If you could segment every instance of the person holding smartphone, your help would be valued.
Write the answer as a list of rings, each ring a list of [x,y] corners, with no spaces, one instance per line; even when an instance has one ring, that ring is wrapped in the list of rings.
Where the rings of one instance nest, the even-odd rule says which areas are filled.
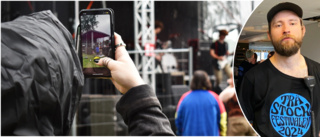
[[[1,102],[1,135],[18,135],[41,136],[68,135],[70,131],[81,96],[84,83],[84,76],[81,70],[81,63],[74,49],[73,40],[71,35],[58,19],[53,15],[51,11],[41,11],[17,18],[13,21],[7,22],[1,24]],[[125,122],[129,126],[129,135],[174,135],[167,117],[162,113],[160,103],[152,90],[141,78],[134,64],[126,50],[120,35],[115,34],[115,44],[119,46],[116,50],[115,60],[108,58],[103,58],[99,60],[98,64],[108,67],[111,71],[112,75],[112,81],[116,87],[123,95],[117,105],[117,110],[122,116]]]
[[[107,67],[111,72],[112,77],[110,78],[115,86],[123,95],[119,101],[116,106],[117,111],[121,114],[125,122],[128,126],[129,130],[129,134],[137,136],[142,135],[174,135],[174,134],[171,128],[169,120],[161,110],[161,106],[159,101],[149,85],[145,84],[145,83],[140,76],[139,73],[125,48],[125,45],[120,35],[114,33],[116,47],[115,56],[115,60],[108,57],[101,58],[97,64],[98,65]]]

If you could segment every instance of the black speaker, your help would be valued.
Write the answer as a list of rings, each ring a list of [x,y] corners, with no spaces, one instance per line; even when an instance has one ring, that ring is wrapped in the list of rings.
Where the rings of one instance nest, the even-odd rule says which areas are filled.
[[[156,75],[156,93],[157,97],[159,100],[163,108],[164,107],[165,107],[172,104],[172,95],[171,82],[172,82],[170,73],[159,73],[157,74]]]
[[[207,75],[213,75],[213,71],[212,58],[210,54],[210,45],[213,43],[211,42],[204,42],[200,43],[200,49],[197,54],[196,57],[197,55],[197,69],[199,70],[203,70],[209,74]]]
[[[109,95],[113,95],[118,94],[115,87],[110,79],[101,79],[89,78],[85,78],[85,83],[83,89],[83,94],[98,94]]]

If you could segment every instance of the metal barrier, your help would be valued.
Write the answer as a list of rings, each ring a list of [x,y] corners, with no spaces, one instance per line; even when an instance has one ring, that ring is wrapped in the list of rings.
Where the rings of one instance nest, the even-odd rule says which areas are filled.
[[[139,50],[141,51],[133,50],[128,51],[129,54],[135,54],[136,59],[135,59],[136,61],[135,61],[137,69],[139,70],[141,69],[140,73],[142,76],[143,80],[147,83],[154,89],[156,88],[155,85],[155,56],[144,56],[144,53],[147,53],[152,52],[156,54],[157,53],[179,53],[188,52],[189,54],[189,65],[188,63],[189,68],[188,75],[183,78],[186,80],[190,80],[192,79],[193,67],[193,51],[192,47],[188,47],[190,48],[178,49],[165,49],[161,50],[157,49],[152,51]],[[141,63],[137,62],[137,60],[138,55],[142,56],[142,61]],[[151,79],[149,79],[149,75],[151,75]]]

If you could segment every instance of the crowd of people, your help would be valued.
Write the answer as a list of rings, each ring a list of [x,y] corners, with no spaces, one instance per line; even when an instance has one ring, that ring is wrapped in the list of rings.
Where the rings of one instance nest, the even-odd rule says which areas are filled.
[[[95,42],[95,44],[93,44],[93,45],[89,47],[90,46],[84,46],[87,44],[83,43],[83,53],[90,55],[101,56],[99,57],[109,56],[111,47],[110,45],[110,43],[111,45],[110,40],[104,40],[106,41],[99,42]]]

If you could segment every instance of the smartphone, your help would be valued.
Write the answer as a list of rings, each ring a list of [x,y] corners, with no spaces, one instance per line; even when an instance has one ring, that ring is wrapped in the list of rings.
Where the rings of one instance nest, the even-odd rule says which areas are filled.
[[[81,61],[82,65],[83,73],[85,77],[98,78],[110,78],[111,76],[110,70],[103,66],[95,65],[99,60],[104,57],[109,57],[113,59],[115,58],[114,30],[114,13],[112,9],[108,8],[101,9],[97,9],[81,10],[80,12],[79,19],[80,23],[79,28],[79,44],[78,42],[79,48],[79,57]]]

